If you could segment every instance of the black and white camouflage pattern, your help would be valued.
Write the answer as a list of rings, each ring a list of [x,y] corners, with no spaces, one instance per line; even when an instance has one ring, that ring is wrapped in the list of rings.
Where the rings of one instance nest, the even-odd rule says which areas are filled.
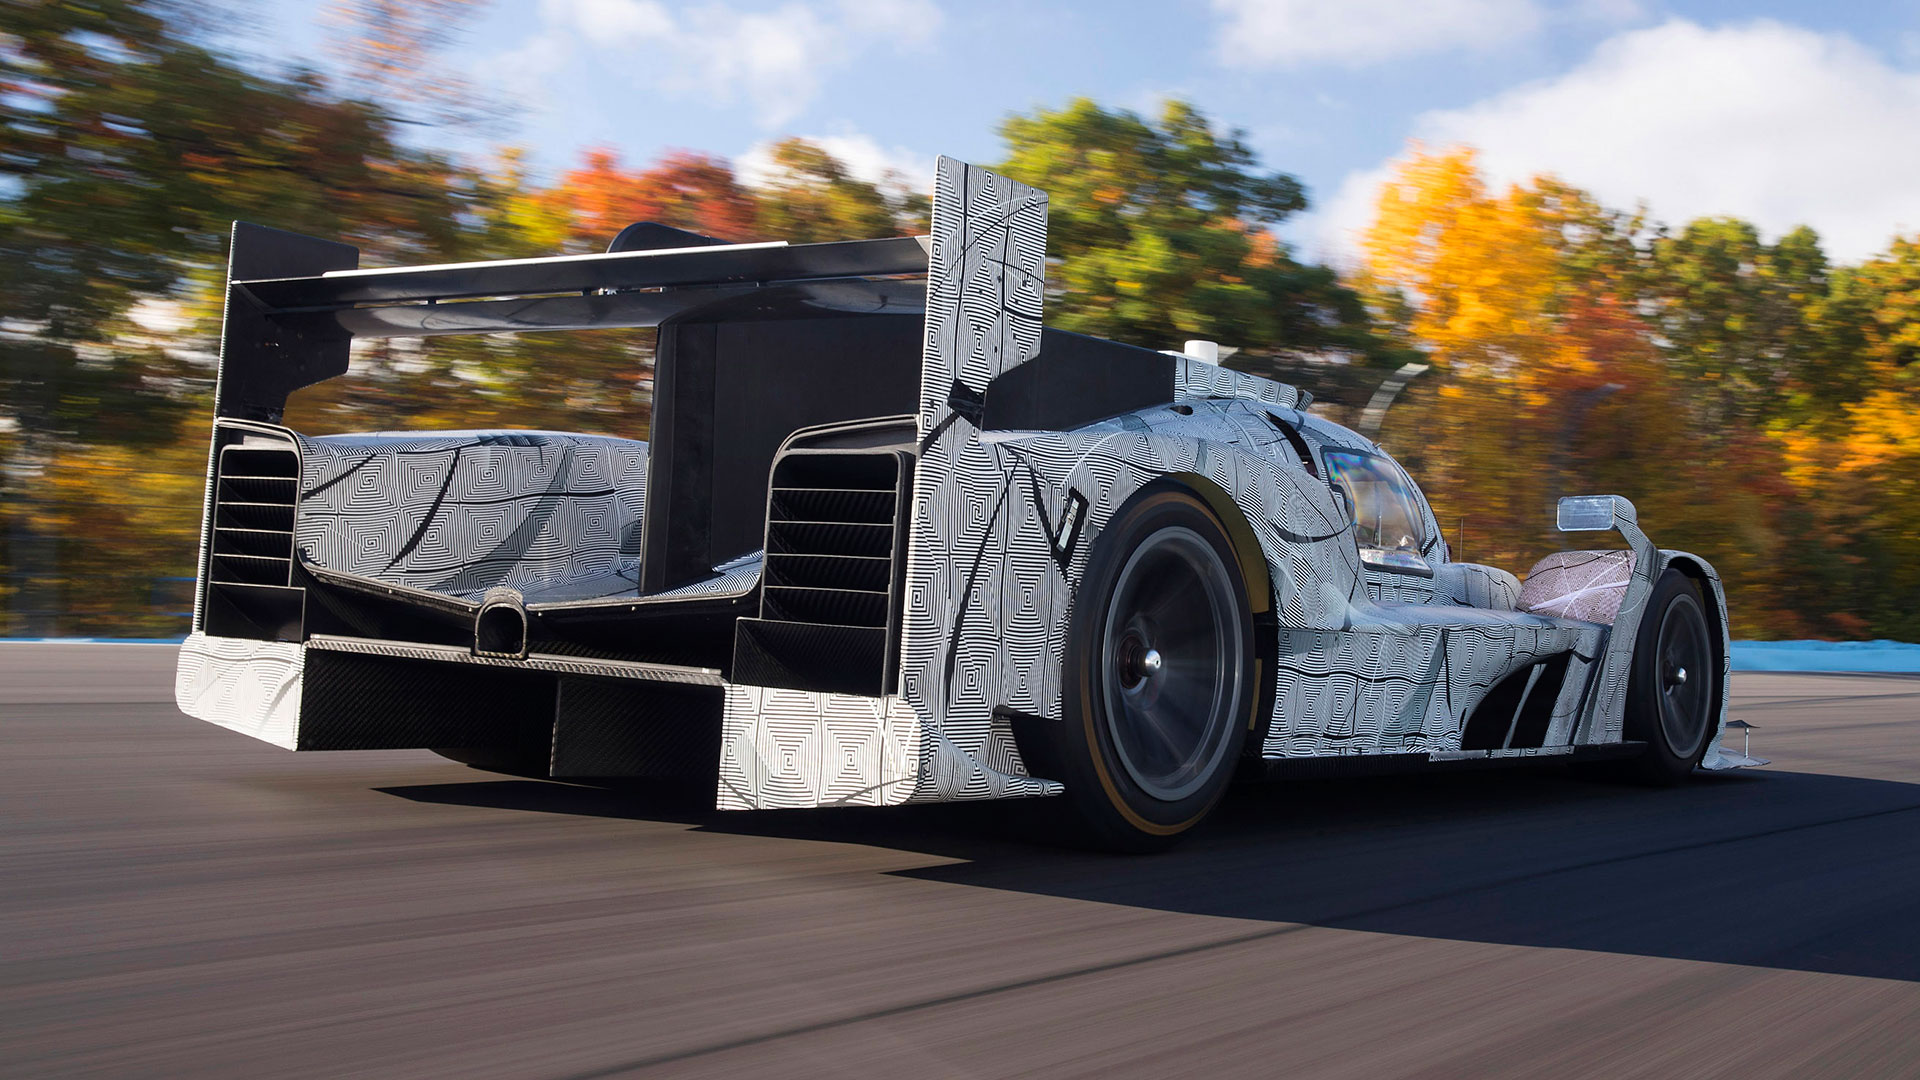
[[[357,434],[315,438],[297,435],[302,475],[295,544],[305,561],[324,569],[476,602],[496,587],[517,590],[530,605],[637,595],[641,519],[646,487],[647,443],[610,437],[527,431],[471,431],[427,434]]]
[[[719,802],[724,809],[994,798],[1055,793],[1059,784],[1027,775],[1009,728],[992,714],[1005,686],[1057,682],[1056,646],[1044,636],[1064,613],[1067,598],[1049,561],[1039,566],[1015,556],[1021,524],[1011,519],[1005,453],[980,439],[978,406],[993,379],[1036,355],[1039,346],[1046,246],[1045,193],[944,156],[937,164],[918,431],[921,442],[909,527],[898,698],[864,699],[849,695],[767,690],[728,692],[724,717]],[[1032,588],[1024,604],[1010,611],[1001,602],[1003,584],[1018,579]],[[911,769],[885,764],[910,760]]]
[[[1243,516],[1268,579],[1276,634],[1273,706],[1261,720],[1257,752],[1268,759],[1409,752],[1440,760],[1490,753],[1550,755],[1580,744],[1619,741],[1633,637],[1657,573],[1674,564],[1705,577],[1725,626],[1723,590],[1711,567],[1686,553],[1655,551],[1622,499],[1617,525],[1633,553],[1609,620],[1594,606],[1553,607],[1567,580],[1522,583],[1500,569],[1454,563],[1425,500],[1419,547],[1434,576],[1387,573],[1362,564],[1344,508],[1294,443],[1380,452],[1368,439],[1303,411],[1299,390],[1258,377],[1178,357],[1172,401],[1067,432],[983,432],[981,405],[990,382],[1038,352],[1047,242],[1045,194],[945,157],[938,164],[921,394],[897,695],[879,698],[744,686],[726,687],[717,803],[725,809],[897,803],[1055,794],[1060,784],[1028,773],[1004,716],[1060,720],[1067,631],[1092,549],[1115,514],[1143,486],[1170,477],[1221,495]],[[648,451],[643,442],[529,431],[296,438],[302,462],[296,545],[310,565],[474,603],[494,589],[515,589],[528,603],[634,602]],[[297,719],[299,646],[196,636],[184,651],[178,690],[183,709],[280,742]],[[1461,734],[1474,707],[1502,678],[1562,652],[1570,664],[1541,749],[1463,752]],[[746,595],[759,585],[761,557],[755,552],[670,595],[641,600]],[[1736,764],[1715,732],[1707,767]]]

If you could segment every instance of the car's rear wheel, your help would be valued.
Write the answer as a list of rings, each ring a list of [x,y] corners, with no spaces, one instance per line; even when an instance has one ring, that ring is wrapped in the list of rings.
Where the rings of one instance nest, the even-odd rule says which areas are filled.
[[[1686,778],[1699,763],[1711,738],[1720,698],[1718,648],[1700,589],[1693,579],[1676,569],[1667,569],[1656,583],[1636,637],[1625,714],[1625,737],[1647,743],[1647,752],[1634,762],[1636,777],[1651,783],[1674,784]]]
[[[1229,783],[1246,737],[1254,700],[1253,629],[1247,590],[1231,542],[1204,503],[1184,489],[1169,485],[1149,489],[1131,499],[1110,522],[1095,548],[1076,600],[1065,664],[1062,720],[1043,727],[1042,765],[1063,781],[1083,837],[1099,847],[1146,851],[1166,846],[1210,812]]]

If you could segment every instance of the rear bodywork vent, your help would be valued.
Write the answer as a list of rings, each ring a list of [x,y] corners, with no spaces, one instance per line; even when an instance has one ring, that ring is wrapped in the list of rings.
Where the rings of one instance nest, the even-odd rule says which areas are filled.
[[[291,447],[260,446],[250,441],[222,446],[217,457],[207,573],[206,631],[217,636],[292,641],[300,641],[305,591],[292,585],[294,553],[294,519],[300,474],[299,456]]]
[[[905,533],[903,526],[911,484],[913,454],[903,446],[852,449],[789,449],[777,457],[771,472],[760,618],[739,620],[732,680],[744,684],[877,696],[892,692],[896,678]]]

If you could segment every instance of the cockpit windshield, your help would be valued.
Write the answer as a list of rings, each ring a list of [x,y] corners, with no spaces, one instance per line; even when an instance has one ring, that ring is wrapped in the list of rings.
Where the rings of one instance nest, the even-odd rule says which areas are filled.
[[[1359,451],[1326,448],[1322,453],[1330,481],[1345,493],[1354,518],[1356,540],[1364,561],[1374,566],[1417,572],[1431,572],[1420,552],[1422,521],[1411,484],[1402,471],[1385,458]]]

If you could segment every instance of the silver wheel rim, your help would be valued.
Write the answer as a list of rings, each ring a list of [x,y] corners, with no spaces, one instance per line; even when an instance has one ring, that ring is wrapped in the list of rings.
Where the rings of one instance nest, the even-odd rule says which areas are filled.
[[[1119,762],[1136,786],[1156,800],[1175,802],[1194,794],[1214,775],[1227,749],[1245,666],[1231,575],[1213,545],[1191,529],[1173,525],[1153,533],[1137,546],[1118,575],[1106,612],[1100,671],[1106,724]]]
[[[1662,616],[1655,657],[1661,726],[1669,748],[1679,758],[1689,759],[1705,739],[1712,678],[1709,668],[1712,654],[1703,613],[1697,601],[1684,593],[1668,605]]]

